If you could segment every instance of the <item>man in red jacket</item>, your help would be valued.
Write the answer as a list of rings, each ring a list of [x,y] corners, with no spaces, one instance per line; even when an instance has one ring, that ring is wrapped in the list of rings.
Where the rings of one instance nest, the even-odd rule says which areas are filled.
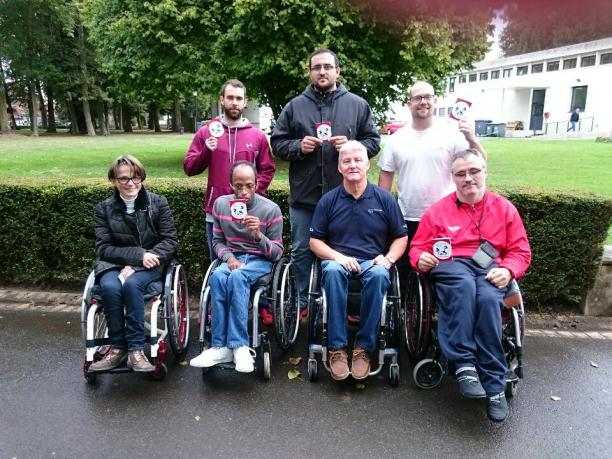
[[[451,169],[456,190],[430,207],[423,216],[410,248],[410,260],[413,267],[421,272],[430,272],[438,300],[438,337],[443,354],[452,365],[462,395],[469,398],[487,398],[487,415],[493,421],[500,422],[506,419],[509,410],[504,396],[506,364],[502,343],[501,314],[504,295],[511,279],[523,277],[530,263],[531,252],[524,226],[516,208],[506,199],[485,189],[487,171],[485,161],[480,152],[473,148],[454,154]]]
[[[209,253],[212,261],[216,258],[212,249],[213,225],[212,208],[217,197],[234,193],[230,183],[229,172],[232,165],[239,160],[245,160],[255,165],[257,172],[257,194],[266,195],[268,187],[274,175],[275,169],[267,137],[261,130],[256,128],[242,115],[246,104],[246,89],[243,83],[232,78],[222,85],[220,93],[220,102],[224,113],[208,122],[196,133],[184,159],[183,165],[186,175],[191,176],[200,174],[208,168],[209,172],[203,206],[206,213],[206,230]]]

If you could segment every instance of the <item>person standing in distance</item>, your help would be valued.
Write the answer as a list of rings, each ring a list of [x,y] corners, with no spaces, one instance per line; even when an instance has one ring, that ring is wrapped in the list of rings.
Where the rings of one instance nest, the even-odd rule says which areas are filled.
[[[328,49],[318,49],[309,56],[308,63],[310,82],[302,94],[291,100],[283,109],[276,123],[271,139],[273,153],[278,157],[290,162],[289,171],[290,194],[289,198],[292,247],[291,260],[296,269],[300,294],[300,305],[305,316],[310,268],[313,260],[309,247],[310,234],[309,229],[316,204],[324,193],[342,184],[342,176],[338,170],[338,151],[349,140],[357,140],[365,146],[368,158],[375,156],[380,149],[380,137],[376,129],[371,109],[364,99],[348,91],[346,87],[337,81],[340,74],[339,60],[336,54]]]
[[[271,155],[267,137],[261,130],[256,128],[242,115],[246,105],[246,88],[240,80],[230,79],[222,85],[220,93],[220,103],[223,109],[223,114],[207,123],[196,133],[183,161],[184,172],[189,176],[198,175],[208,169],[207,186],[203,204],[206,215],[206,232],[209,254],[212,262],[216,257],[212,247],[213,231],[213,220],[212,212],[215,200],[220,196],[232,194],[229,172],[233,164],[240,160],[245,160],[254,165],[257,171],[257,194],[266,195],[268,187],[275,173],[275,166]]]

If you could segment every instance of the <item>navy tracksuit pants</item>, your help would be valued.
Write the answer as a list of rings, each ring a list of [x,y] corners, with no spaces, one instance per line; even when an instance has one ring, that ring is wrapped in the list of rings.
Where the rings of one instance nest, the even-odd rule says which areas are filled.
[[[488,396],[498,394],[505,389],[506,362],[501,339],[502,333],[501,314],[503,299],[506,289],[498,289],[485,278],[486,274],[495,264],[483,269],[470,259],[457,257],[454,261],[441,263],[431,271],[431,277],[435,284],[438,308],[438,338],[443,354],[456,367],[473,366],[477,369],[482,385]]]

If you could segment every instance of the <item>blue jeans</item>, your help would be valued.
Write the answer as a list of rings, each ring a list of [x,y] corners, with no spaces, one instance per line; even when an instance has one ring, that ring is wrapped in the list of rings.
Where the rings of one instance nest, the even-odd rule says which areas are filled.
[[[248,309],[251,286],[256,283],[259,278],[271,272],[272,268],[272,262],[265,258],[246,254],[235,257],[247,266],[231,271],[227,263],[222,263],[212,274],[210,280],[212,322],[211,327],[213,347],[223,347],[236,348],[249,344],[248,325]]]
[[[161,272],[159,268],[137,271],[128,277],[122,285],[118,278],[120,270],[115,269],[104,272],[100,277],[99,281],[102,291],[102,300],[108,328],[109,340],[113,346],[133,351],[142,350],[145,344],[144,315],[144,292],[150,283],[161,279]]]
[[[209,253],[209,257],[211,262],[217,259],[216,253],[214,252],[212,243],[213,237],[213,222],[210,222],[206,221],[206,234],[207,242]]]
[[[435,284],[438,306],[438,337],[443,354],[458,367],[467,366],[474,366],[479,373],[482,385],[488,396],[498,394],[505,389],[505,380],[506,362],[502,342],[501,310],[503,306],[503,297],[507,289],[498,289],[485,278],[487,272],[497,265],[494,263],[484,270],[471,260],[459,258],[453,261],[441,263],[431,271],[431,277]]]
[[[291,260],[296,272],[299,292],[299,301],[301,309],[308,305],[308,291],[310,271],[313,260],[313,255],[309,248],[310,232],[310,226],[314,212],[309,209],[290,207],[290,224],[292,245]]]
[[[362,284],[360,318],[360,328],[356,335],[355,346],[363,348],[370,352],[375,351],[383,299],[390,285],[390,273],[385,267],[372,264],[372,260],[360,260],[361,273],[355,273],[348,271],[345,267],[333,260],[325,260],[321,261],[322,275],[322,285],[326,293],[328,313],[328,346],[330,350],[342,349],[347,347],[347,328],[346,324],[348,287],[349,278],[355,277],[360,279]]]

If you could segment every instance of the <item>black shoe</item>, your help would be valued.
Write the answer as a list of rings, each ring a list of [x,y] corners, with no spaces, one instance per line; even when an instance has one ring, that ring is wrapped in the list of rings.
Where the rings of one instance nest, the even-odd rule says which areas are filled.
[[[473,369],[464,369],[456,373],[456,378],[460,392],[463,397],[475,399],[486,398],[486,393],[479,380],[477,372]]]
[[[501,391],[501,393],[487,398],[487,415],[490,420],[494,422],[501,422],[505,420],[509,414],[509,410],[507,402],[505,397],[505,393]]]

